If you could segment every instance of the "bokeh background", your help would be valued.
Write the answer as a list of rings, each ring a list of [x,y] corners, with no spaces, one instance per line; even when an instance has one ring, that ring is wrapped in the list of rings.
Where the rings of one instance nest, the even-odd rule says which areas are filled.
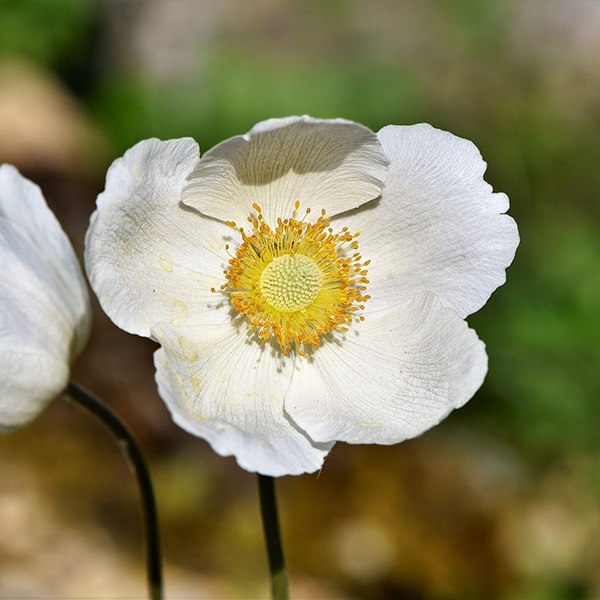
[[[194,136],[204,150],[268,117],[304,113],[357,120],[376,130],[387,123],[408,124],[425,121],[474,141],[489,164],[486,180],[509,196],[523,238],[507,283],[470,322],[488,346],[491,371],[474,400],[423,437],[394,447],[337,445],[320,474],[279,480],[280,508],[293,597],[306,599],[425,600],[567,600],[600,599],[600,240],[600,2],[596,0],[365,1],[359,0],[0,0],[0,162],[12,162],[39,184],[81,256],[84,232],[109,163],[142,138]],[[139,598],[145,594],[137,493],[120,452],[102,426],[60,398],[32,425],[0,438],[0,598]],[[120,332],[96,306],[92,341],[76,365],[74,377],[102,397],[128,421],[149,455],[161,510],[169,598],[265,599],[267,572],[254,477],[174,426],[153,385],[152,342]]]

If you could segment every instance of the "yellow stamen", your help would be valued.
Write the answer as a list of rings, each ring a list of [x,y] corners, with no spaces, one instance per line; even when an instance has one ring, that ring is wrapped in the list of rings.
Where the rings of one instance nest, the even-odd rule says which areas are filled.
[[[259,204],[253,206],[258,218],[247,219],[253,227],[250,233],[230,222],[226,223],[238,230],[241,236],[241,242],[224,273],[227,281],[220,289],[229,295],[232,306],[240,313],[248,318],[250,327],[257,330],[259,337],[264,343],[273,337],[285,355],[293,348],[302,356],[308,347],[319,347],[323,335],[338,328],[345,332],[352,321],[365,319],[355,313],[362,309],[369,296],[364,295],[368,261],[363,262],[359,252],[351,252],[358,248],[357,233],[351,234],[346,226],[338,233],[333,233],[330,221],[324,210],[314,224],[292,218],[279,218],[274,230],[265,222]],[[300,204],[297,200],[294,205],[294,213],[299,209]],[[305,216],[312,212],[307,208]]]

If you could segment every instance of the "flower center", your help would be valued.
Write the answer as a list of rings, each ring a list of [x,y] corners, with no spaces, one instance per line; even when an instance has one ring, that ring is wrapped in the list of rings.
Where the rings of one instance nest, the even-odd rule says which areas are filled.
[[[331,222],[323,209],[317,221],[310,223],[305,221],[311,210],[306,208],[305,216],[300,220],[294,218],[300,206],[296,201],[293,216],[285,219],[279,218],[274,229],[265,222],[260,206],[253,204],[257,216],[247,218],[252,227],[250,234],[232,222],[226,222],[241,235],[241,241],[224,272],[226,281],[219,290],[229,296],[232,307],[248,319],[250,328],[256,331],[261,342],[276,341],[285,356],[293,348],[302,355],[308,347],[317,348],[325,334],[338,329],[347,331],[349,323],[365,318],[357,314],[369,297],[366,293],[368,259],[364,262],[358,248],[357,233],[350,233],[346,227],[336,234],[330,226]]]
[[[260,278],[260,290],[268,304],[275,309],[285,313],[291,313],[306,308],[316,299],[321,289],[323,278],[320,268],[314,260],[302,254],[286,254],[273,259],[264,269]]]

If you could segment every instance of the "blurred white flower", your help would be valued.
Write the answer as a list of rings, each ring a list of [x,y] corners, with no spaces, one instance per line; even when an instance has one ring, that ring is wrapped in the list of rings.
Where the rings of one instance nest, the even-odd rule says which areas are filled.
[[[7,430],[25,424],[36,416],[68,383],[70,365],[87,340],[90,323],[89,300],[81,269],[73,250],[62,228],[48,207],[39,188],[10,165],[0,165],[0,270],[2,277],[0,284],[0,430]]]
[[[162,347],[155,354],[159,391],[179,426],[209,441],[219,455],[235,455],[242,468],[272,476],[317,471],[334,442],[393,444],[420,434],[469,400],[482,383],[488,366],[484,346],[463,319],[481,307],[502,282],[519,241],[516,225],[504,212],[509,208],[506,195],[493,192],[483,178],[485,164],[474,144],[427,125],[385,127],[378,134],[349,121],[292,117],[261,122],[247,134],[224,141],[201,158],[194,139],[141,141],[111,166],[86,238],[86,263],[91,283],[108,315],[124,330],[156,340]]]

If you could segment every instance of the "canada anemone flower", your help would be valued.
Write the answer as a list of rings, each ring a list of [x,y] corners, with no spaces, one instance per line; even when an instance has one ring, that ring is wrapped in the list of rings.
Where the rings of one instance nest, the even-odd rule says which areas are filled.
[[[234,455],[242,468],[273,476],[318,470],[335,442],[394,444],[423,433],[470,399],[482,383],[488,367],[484,346],[463,319],[480,308],[503,281],[519,241],[515,221],[505,214],[509,200],[484,182],[485,163],[473,143],[427,125],[385,127],[376,134],[360,124],[340,119],[324,120],[304,116],[268,120],[212,148],[201,159],[194,139],[143,140],[112,164],[86,238],[86,264],[90,281],[106,313],[125,331],[152,338],[162,346],[154,355],[159,392],[179,426],[207,440],[219,455]]]

